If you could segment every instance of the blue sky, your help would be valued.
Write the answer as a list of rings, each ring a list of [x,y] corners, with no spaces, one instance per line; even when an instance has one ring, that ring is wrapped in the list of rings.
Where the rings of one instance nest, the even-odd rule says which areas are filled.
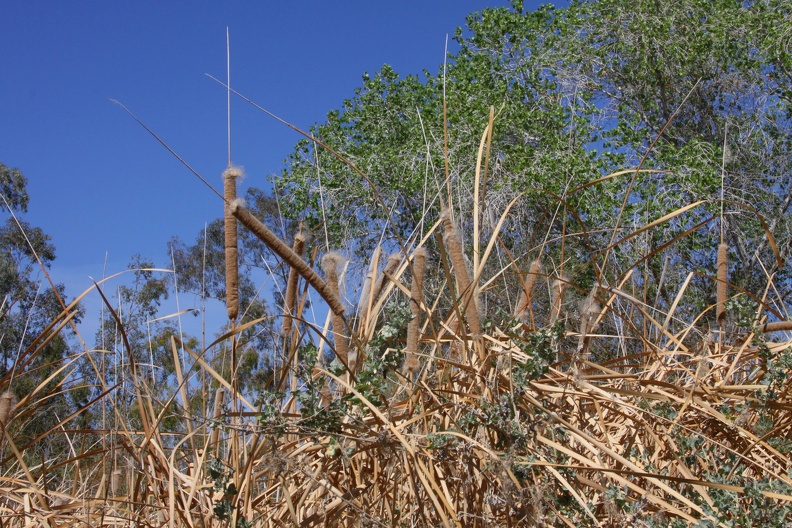
[[[402,74],[417,74],[426,69],[435,73],[442,63],[445,37],[464,24],[466,14],[488,7],[507,6],[509,1],[402,0],[398,1],[355,1],[221,2],[3,2],[0,6],[0,162],[23,171],[28,180],[30,207],[25,219],[50,234],[58,252],[52,275],[74,296],[102,274],[107,256],[107,274],[124,269],[133,254],[139,253],[164,266],[167,262],[166,243],[175,234],[191,242],[208,222],[221,215],[222,203],[110,99],[117,99],[135,113],[203,176],[221,188],[220,174],[227,164],[226,119],[226,92],[204,74],[226,77],[226,26],[231,30],[231,86],[305,130],[350,97],[364,72],[374,72],[387,62]],[[268,175],[279,172],[298,135],[239,100],[231,99],[233,163],[243,166],[248,176],[242,186],[264,186]],[[525,2],[532,9],[541,2]]]

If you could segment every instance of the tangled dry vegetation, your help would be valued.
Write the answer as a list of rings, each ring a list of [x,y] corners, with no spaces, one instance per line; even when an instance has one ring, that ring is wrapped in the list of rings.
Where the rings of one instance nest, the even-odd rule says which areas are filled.
[[[34,466],[27,463],[42,437],[19,441],[14,431],[46,405],[47,393],[34,391],[17,403],[8,392],[0,398],[0,426],[3,432],[0,486],[0,526],[362,526],[470,526],[784,526],[792,521],[790,463],[792,342],[782,336],[789,323],[764,324],[766,308],[761,302],[745,328],[726,323],[726,302],[745,294],[728,287],[725,247],[719,251],[718,277],[708,277],[718,301],[687,321],[678,320],[693,273],[677,288],[671,308],[660,314],[650,306],[632,272],[616,277],[602,269],[591,291],[582,292],[572,273],[546,258],[532,261],[520,275],[518,263],[493,266],[500,230],[514,200],[484,238],[477,220],[467,220],[447,202],[437,222],[418,240],[404,241],[402,250],[387,258],[375,251],[355,311],[345,309],[339,289],[340,256],[330,253],[321,261],[323,279],[304,255],[305,237],[300,232],[289,248],[235,200],[235,171],[225,173],[229,316],[236,321],[239,309],[233,296],[236,221],[268,244],[292,268],[284,295],[281,364],[255,402],[238,393],[234,379],[215,371],[206,357],[222,342],[236,355],[242,328],[236,326],[202,352],[171,339],[179,388],[168,401],[153,403],[152,387],[130,364],[137,418],[132,422],[113,406],[118,430],[74,430],[69,416],[45,435],[65,435],[71,452],[50,455]],[[481,295],[505,276],[519,279],[520,298],[508,318],[489,313]],[[186,408],[195,375],[210,378],[216,388],[203,417]],[[67,327],[76,310],[76,300],[17,361],[18,373],[52,336]],[[331,309],[323,329],[304,320],[308,288],[319,293]],[[101,394],[76,414],[107,400],[115,387],[105,385],[96,369]],[[64,372],[79,359],[93,360],[101,351],[88,350],[61,366]],[[682,209],[637,230],[638,234],[686,212]],[[712,310],[720,325],[710,328],[703,322]],[[460,226],[473,223],[473,234],[463,238]],[[471,215],[479,216],[477,194]],[[11,377],[4,377],[0,386],[8,389]]]

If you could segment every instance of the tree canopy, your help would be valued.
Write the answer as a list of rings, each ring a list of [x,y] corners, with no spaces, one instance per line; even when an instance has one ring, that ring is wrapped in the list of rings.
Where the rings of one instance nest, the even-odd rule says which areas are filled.
[[[272,181],[284,216],[305,221],[333,245],[367,255],[384,231],[386,239],[406,238],[435,221],[450,180],[453,205],[460,218],[470,218],[477,153],[491,106],[496,112],[489,173],[482,208],[497,216],[516,193],[528,193],[510,216],[506,243],[519,255],[551,254],[560,268],[561,248],[541,244],[563,230],[589,233],[563,249],[580,264],[587,260],[623,272],[647,254],[643,278],[663,303],[663,284],[680,280],[687,270],[712,274],[722,211],[726,242],[733,248],[732,277],[737,285],[750,290],[775,272],[781,289],[775,301],[784,303],[790,295],[789,267],[782,265],[790,251],[789,207],[792,196],[790,105],[789,3],[779,0],[660,2],[653,0],[575,1],[563,9],[547,5],[530,12],[517,0],[508,8],[487,9],[469,16],[467,28],[455,34],[460,50],[436,73],[401,76],[389,66],[365,77],[353,96],[310,132],[369,177],[377,192],[345,162],[306,139],[297,144],[284,171]],[[646,224],[701,199],[705,204],[647,234],[636,244],[618,246],[608,253],[608,261],[593,254],[625,236],[627,228]],[[587,187],[595,179],[623,170],[624,174]],[[683,237],[672,248],[657,251],[677,236]],[[638,166],[654,172],[636,173]]]

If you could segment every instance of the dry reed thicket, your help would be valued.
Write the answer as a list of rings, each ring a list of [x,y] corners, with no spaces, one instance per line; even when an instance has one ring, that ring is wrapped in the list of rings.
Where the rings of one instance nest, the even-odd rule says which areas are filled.
[[[592,288],[578,284],[574,266],[552,260],[550,251],[515,261],[501,244],[499,232],[517,197],[503,210],[485,238],[476,220],[472,236],[461,231],[482,213],[476,201],[468,213],[453,209],[450,193],[436,223],[419,239],[401,241],[402,251],[385,259],[379,247],[373,255],[356,310],[344,306],[339,288],[340,255],[329,252],[319,266],[305,259],[306,237],[301,231],[293,241],[282,241],[235,200],[234,171],[226,172],[226,213],[267,244],[290,268],[281,328],[280,366],[257,401],[236,392],[236,383],[213,368],[208,358],[221,343],[237,348],[242,328],[236,325],[205,350],[194,350],[174,337],[171,342],[178,387],[167,401],[154,403],[154,392],[130,355],[128,381],[134,388],[135,420],[125,416],[99,372],[95,358],[103,351],[86,349],[61,366],[65,373],[80,359],[91,361],[102,393],[76,415],[106,402],[117,426],[114,430],[75,430],[69,415],[45,435],[64,435],[72,449],[28,464],[43,437],[20,439],[16,434],[22,424],[46,405],[48,393],[33,391],[17,402],[5,391],[0,398],[1,443],[0,526],[247,526],[446,527],[545,526],[731,526],[746,522],[777,527],[792,521],[790,465],[792,341],[778,332],[791,328],[785,321],[764,324],[770,308],[760,302],[751,326],[726,333],[728,296],[746,295],[727,285],[725,247],[715,242],[717,276],[707,276],[718,302],[684,321],[679,318],[694,271],[677,288],[671,308],[661,313],[652,307],[639,280],[637,263],[620,272],[603,265]],[[15,368],[18,377],[46,342],[70,324],[77,300],[19,358]],[[495,282],[505,280],[514,290],[511,317],[498,319],[484,299]],[[329,324],[319,328],[306,321],[303,311],[308,293],[317,292],[330,308]],[[187,412],[185,403],[197,395],[188,375],[207,377],[216,389],[203,397],[204,415]],[[623,237],[623,241],[687,212],[684,207]],[[750,292],[761,301],[774,285],[769,276],[765,292]],[[227,238],[226,248],[235,263],[236,242]],[[238,311],[229,292],[229,314],[234,322]],[[309,329],[322,337],[313,345],[305,338]],[[11,378],[0,379],[0,390],[8,391]],[[324,352],[334,347],[339,356],[335,362]],[[496,264],[495,254],[506,255],[506,265]],[[603,178],[629,177],[633,170]],[[229,284],[236,284],[235,271],[229,270]]]

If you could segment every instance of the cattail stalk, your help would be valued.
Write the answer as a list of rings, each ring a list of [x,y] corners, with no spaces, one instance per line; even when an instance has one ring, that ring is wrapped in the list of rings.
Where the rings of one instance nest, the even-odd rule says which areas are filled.
[[[565,291],[568,284],[568,280],[566,276],[563,276],[553,281],[551,289],[552,304],[550,318],[550,325],[553,326],[560,316],[562,310],[564,299]]]
[[[226,303],[228,316],[231,321],[237,319],[239,307],[238,289],[239,285],[238,268],[238,241],[236,220],[230,212],[230,206],[237,198],[236,184],[238,179],[243,175],[238,167],[229,166],[223,173],[225,208],[224,222],[225,242],[226,288]]]
[[[354,363],[356,359],[356,353],[352,352],[355,357],[350,357],[347,339],[343,331],[345,327],[343,317],[339,314],[332,312],[331,318],[332,329],[335,337],[334,339],[336,355],[340,358],[342,362],[348,365],[350,371],[354,371]],[[328,288],[331,290],[336,298],[340,298],[338,272],[338,268],[343,260],[341,256],[335,252],[329,252],[322,258],[322,268],[324,272]]]
[[[417,371],[420,365],[417,355],[418,351],[420,322],[421,306],[424,299],[423,291],[425,267],[428,254],[426,248],[418,248],[413,255],[413,263],[412,268],[413,274],[411,286],[411,300],[410,305],[412,317],[407,328],[407,337],[405,349],[405,358],[403,366],[406,373],[413,374]]]
[[[268,246],[290,266],[296,270],[320,295],[327,303],[334,314],[343,315],[344,309],[340,299],[304,260],[297,255],[268,228],[257,219],[237,201],[230,203],[231,214],[260,240]]]
[[[725,304],[726,304],[728,280],[727,269],[728,262],[727,260],[729,247],[724,242],[718,245],[717,262],[717,288],[716,321],[720,324],[725,321],[726,313]]]
[[[462,313],[468,323],[471,333],[475,336],[482,334],[482,330],[475,297],[465,261],[461,233],[452,221],[450,210],[446,209],[441,214],[441,218],[444,228],[444,234],[443,239],[453,266],[459,294]]]
[[[539,275],[541,271],[541,263],[540,259],[534,259],[531,264],[525,280],[525,285],[514,313],[514,318],[524,319],[530,310],[532,301],[532,293],[537,281]]]

